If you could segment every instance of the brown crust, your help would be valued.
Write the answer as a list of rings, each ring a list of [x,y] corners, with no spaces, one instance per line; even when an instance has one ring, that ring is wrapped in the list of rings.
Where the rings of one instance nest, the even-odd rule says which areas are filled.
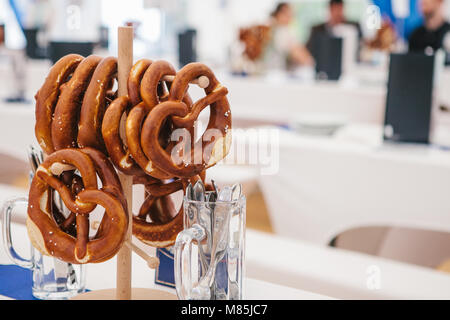
[[[60,92],[61,86],[66,82],[68,78],[83,59],[82,56],[75,54],[70,54],[57,61],[50,71],[42,87],[40,88],[35,97],[36,101],[36,107],[35,111],[36,119],[35,132],[36,138],[45,153],[49,154],[53,152],[54,148],[51,135],[51,126],[53,114]]]
[[[59,97],[54,111],[53,120],[51,124],[51,128],[52,140],[55,150],[77,147],[77,143],[78,123],[80,115],[80,111],[85,91],[88,86],[94,71],[102,58],[93,55],[88,57],[81,62],[73,73],[72,77],[66,84]]]
[[[114,100],[108,108],[105,113],[102,124],[102,134],[107,151],[110,156],[111,160],[118,169],[124,173],[130,175],[143,175],[145,174],[141,168],[137,165],[124,145],[120,136],[120,124],[122,116],[130,108],[130,101],[127,95]]]
[[[141,81],[147,68],[152,64],[152,61],[148,59],[141,59],[136,62],[133,66],[130,72],[127,83],[128,95],[130,99],[132,105],[134,106],[142,101],[140,91]]]
[[[91,147],[106,153],[106,149],[103,140],[101,130],[103,118],[107,105],[107,92],[110,91],[112,84],[117,74],[117,59],[114,57],[106,57],[97,66],[84,96],[83,103],[81,109],[77,140],[79,147]]]

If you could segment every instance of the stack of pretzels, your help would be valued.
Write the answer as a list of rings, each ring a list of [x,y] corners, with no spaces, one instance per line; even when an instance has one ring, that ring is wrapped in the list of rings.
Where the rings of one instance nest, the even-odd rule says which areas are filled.
[[[139,60],[133,67],[128,78],[128,96],[117,97],[117,59],[113,57],[102,58],[93,55],[86,58],[74,53],[60,59],[51,69],[43,85],[36,95],[36,137],[46,156],[45,160],[39,167],[32,181],[29,196],[27,227],[33,245],[44,254],[51,255],[71,263],[88,263],[106,261],[117,253],[124,241],[128,224],[127,202],[116,170],[133,177],[133,183],[145,185],[146,197],[140,208],[133,217],[133,235],[143,242],[155,247],[166,247],[172,245],[183,226],[183,209],[176,210],[171,195],[180,190],[184,192],[188,184],[200,180],[205,180],[205,171],[227,155],[231,142],[231,115],[227,97],[227,89],[220,84],[211,70],[203,64],[193,63],[187,65],[177,72],[171,64],[165,61]],[[189,83],[201,77],[208,79],[204,97],[194,103],[188,94]],[[201,137],[193,138],[195,122],[202,110],[210,106],[210,116],[207,128]],[[95,236],[89,235],[89,215],[99,205],[106,209]],[[56,191],[71,213],[67,216],[61,213],[54,201]]]

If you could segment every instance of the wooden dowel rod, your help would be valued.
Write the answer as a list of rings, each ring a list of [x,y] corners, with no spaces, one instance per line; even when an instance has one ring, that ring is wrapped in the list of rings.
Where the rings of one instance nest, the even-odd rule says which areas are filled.
[[[205,88],[209,86],[209,78],[205,76],[200,76],[199,78],[195,79],[190,82],[191,84],[195,84],[199,86],[201,88]],[[175,76],[167,75],[162,78],[163,81],[172,82],[174,81]]]
[[[121,300],[131,300],[131,289],[132,253],[131,249],[132,227],[132,177],[123,174],[119,172],[119,176],[125,196],[127,201],[129,218],[129,223],[127,233],[125,240],[125,244],[117,254],[116,296],[116,299]],[[123,96],[127,95],[127,82],[128,76],[133,64],[133,36],[134,32],[132,27],[118,27],[118,95]],[[122,128],[126,125],[123,117],[121,124]]]
[[[127,243],[127,247],[128,246],[138,255],[144,260],[146,261],[150,269],[156,269],[159,265],[159,260],[157,257],[151,256],[146,253],[140,248],[131,242],[132,243]]]

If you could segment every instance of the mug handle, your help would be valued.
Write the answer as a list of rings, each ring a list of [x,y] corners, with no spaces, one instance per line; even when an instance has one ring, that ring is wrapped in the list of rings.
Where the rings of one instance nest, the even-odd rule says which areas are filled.
[[[5,203],[2,209],[2,220],[3,242],[6,253],[13,263],[17,265],[25,268],[32,269],[34,266],[32,259],[26,259],[20,256],[16,251],[12,243],[11,230],[11,214],[17,204],[28,204],[28,198],[16,198],[10,200]]]
[[[194,224],[191,228],[184,230],[178,234],[174,247],[175,252],[174,263],[174,272],[177,295],[178,295],[179,299],[186,300],[190,299],[192,287],[191,270],[192,241],[200,241],[204,239],[206,235],[206,230],[198,224]],[[187,249],[187,255],[185,260],[183,256]]]

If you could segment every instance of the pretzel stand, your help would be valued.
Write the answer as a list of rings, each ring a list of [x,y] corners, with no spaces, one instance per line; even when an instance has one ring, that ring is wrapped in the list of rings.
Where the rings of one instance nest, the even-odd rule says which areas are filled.
[[[205,179],[206,169],[212,167],[227,154],[231,143],[231,118],[226,87],[222,86],[209,68],[202,63],[193,63],[185,66],[177,73],[170,63],[160,60],[154,62],[144,58],[133,64],[133,27],[120,27],[118,31],[118,58],[110,57],[103,58],[93,55],[85,58],[77,54],[66,55],[56,62],[36,95],[36,119],[35,134],[41,148],[47,155],[44,161],[33,158],[37,168],[30,187],[28,206],[27,231],[33,246],[43,254],[74,264],[101,263],[115,256],[117,260],[116,288],[79,295],[74,299],[177,299],[175,295],[165,291],[131,288],[132,251],[147,262],[148,268],[155,269],[159,264],[158,258],[148,255],[132,243],[132,235],[145,244],[157,248],[173,245],[177,235],[183,228],[183,207],[174,216],[175,208],[170,197],[175,192],[186,189],[189,183]],[[207,130],[214,129],[214,135],[208,139],[204,132],[195,144],[185,138],[180,148],[169,139],[176,129],[186,130],[191,135],[195,133],[195,122],[202,109],[213,106]],[[132,184],[143,184],[147,195],[137,215],[132,214]],[[97,222],[97,232],[93,237],[89,237],[90,225],[89,215],[99,205],[105,209],[101,222]],[[194,103],[187,92],[189,84],[195,84],[204,89],[206,96]],[[190,163],[197,147],[211,151],[198,163]],[[170,154],[173,150],[179,158],[183,165],[177,164]],[[61,201],[59,208],[52,195],[57,191]],[[170,125],[168,130],[160,130],[164,124]],[[66,216],[60,211],[65,209],[71,212]],[[117,78],[118,90],[112,90]],[[163,122],[171,116],[171,122]]]
[[[72,300],[129,300],[133,299],[138,300],[150,300],[154,299],[163,300],[172,300],[177,299],[176,295],[161,290],[141,288],[131,288],[132,270],[132,251],[134,251],[141,257],[146,260],[150,267],[154,268],[158,261],[153,260],[157,258],[147,256],[142,250],[132,244],[132,180],[132,176],[125,175],[119,171],[119,176],[128,205],[129,221],[127,235],[124,244],[117,255],[117,264],[116,289],[109,289],[93,291],[75,296]],[[118,32],[118,95],[123,96],[127,95],[127,78],[133,64],[133,27],[119,27]],[[121,123],[121,130],[126,125],[123,117]]]

